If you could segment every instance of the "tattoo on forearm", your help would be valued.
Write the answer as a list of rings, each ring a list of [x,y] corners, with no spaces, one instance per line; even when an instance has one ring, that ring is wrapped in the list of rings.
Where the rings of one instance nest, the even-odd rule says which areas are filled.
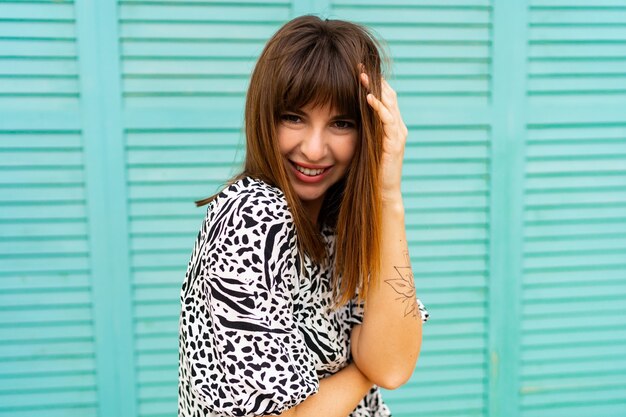
[[[411,315],[415,318],[419,318],[419,308],[416,296],[416,291],[414,281],[414,276],[412,272],[408,251],[404,253],[407,266],[394,266],[399,278],[385,280],[385,282],[391,286],[394,291],[400,295],[397,299],[401,301],[405,306],[404,313],[404,317]]]

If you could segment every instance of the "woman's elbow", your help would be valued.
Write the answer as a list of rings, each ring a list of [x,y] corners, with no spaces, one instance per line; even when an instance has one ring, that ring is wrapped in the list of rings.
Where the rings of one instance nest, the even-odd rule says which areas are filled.
[[[412,374],[409,374],[408,377],[405,375],[394,374],[390,374],[381,379],[376,385],[387,390],[394,390],[399,388],[405,384],[409,381]]]
[[[409,381],[413,373],[414,368],[409,369],[405,367],[404,369],[390,370],[385,371],[371,377],[368,377],[372,383],[382,388],[389,390],[394,390],[401,387]]]
[[[415,369],[420,352],[419,349],[417,351],[407,355],[398,353],[385,355],[378,352],[372,356],[366,357],[355,357],[356,364],[366,377],[374,384],[385,389],[392,390],[399,388],[409,381]],[[377,360],[373,358],[386,358]],[[370,355],[374,352],[368,352]]]

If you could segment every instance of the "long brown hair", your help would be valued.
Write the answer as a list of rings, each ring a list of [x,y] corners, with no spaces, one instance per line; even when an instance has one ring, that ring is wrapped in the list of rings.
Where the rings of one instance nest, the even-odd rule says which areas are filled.
[[[297,232],[299,248],[320,264],[327,260],[324,242],[317,226],[309,218],[300,200],[292,188],[277,142],[277,127],[282,113],[304,107],[330,104],[331,108],[353,117],[357,122],[359,138],[354,155],[345,177],[327,191],[318,220],[320,225],[325,224],[334,228],[337,234],[334,273],[334,292],[336,305],[344,304],[357,294],[359,301],[366,300],[370,283],[378,282],[380,269],[381,203],[380,186],[380,161],[382,153],[382,124],[365,100],[368,91],[380,98],[381,67],[384,63],[381,46],[366,28],[353,23],[339,20],[323,20],[315,16],[307,15],[293,19],[280,28],[267,43],[254,69],[247,94],[245,110],[246,155],[243,171],[228,183],[250,175],[282,190],[292,213]],[[362,70],[369,75],[370,90],[366,91],[358,80]],[[206,204],[214,199],[216,195],[196,202],[197,207]]]

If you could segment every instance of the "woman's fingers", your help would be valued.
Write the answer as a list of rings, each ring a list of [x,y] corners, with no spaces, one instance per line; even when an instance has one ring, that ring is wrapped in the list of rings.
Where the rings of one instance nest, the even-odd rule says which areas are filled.
[[[383,77],[381,77],[381,99],[376,98],[373,94],[369,93],[367,97],[367,100],[370,105],[378,114],[381,120],[386,126],[386,128],[399,129],[399,133],[406,138],[408,135],[408,130],[402,119],[397,101],[397,94]],[[369,86],[369,79],[366,73],[361,73],[361,78],[362,82],[367,89]]]
[[[365,88],[369,89],[369,79],[366,73],[365,72],[361,72],[360,75],[360,79]]]
[[[392,114],[386,106],[372,94],[370,92],[367,96],[367,100],[369,104],[378,114],[382,122],[387,125],[392,124],[394,120],[394,118]]]
[[[389,108],[394,110],[398,108],[397,101],[397,94],[383,77],[381,80],[381,97],[384,104]]]
[[[386,157],[386,161],[381,168],[383,173],[383,181],[391,184],[392,189],[400,183],[402,162],[408,131],[403,121],[397,102],[397,95],[385,79],[381,77],[381,97],[379,99],[371,93],[366,94],[368,104],[376,113],[383,125],[383,152]],[[361,82],[369,91],[369,79],[365,73],[361,73]]]
[[[381,95],[380,99],[379,99],[390,112],[398,112],[397,99],[397,94],[391,87],[385,79],[381,77]],[[364,86],[369,89],[369,78],[366,73],[362,72],[361,75],[361,81]]]

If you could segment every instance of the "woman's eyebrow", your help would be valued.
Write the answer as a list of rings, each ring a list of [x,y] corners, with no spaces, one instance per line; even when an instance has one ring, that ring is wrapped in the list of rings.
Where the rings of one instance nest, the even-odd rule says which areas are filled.
[[[304,115],[306,116],[307,114],[303,109],[299,108],[298,109],[290,108],[291,109],[286,109],[285,112],[292,113],[299,115]]]
[[[356,118],[355,117],[348,114],[338,114],[340,115],[336,115],[331,118],[332,120],[343,119],[356,120]]]

